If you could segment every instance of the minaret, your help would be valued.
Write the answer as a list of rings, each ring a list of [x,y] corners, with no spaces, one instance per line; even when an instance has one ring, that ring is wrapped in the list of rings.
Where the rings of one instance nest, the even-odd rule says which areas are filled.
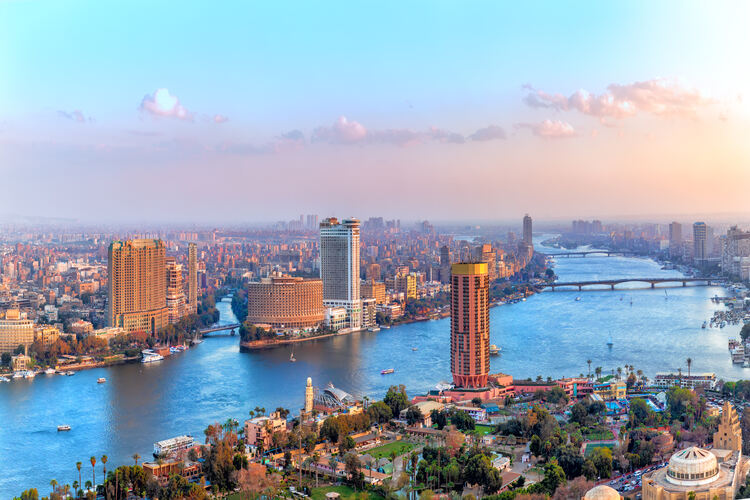
[[[737,451],[741,453],[742,447],[742,431],[736,411],[727,400],[724,405],[722,412],[721,419],[716,433],[714,433],[713,444],[714,448],[719,449],[723,449]]]
[[[313,391],[312,381],[310,377],[307,378],[305,393],[305,398],[304,411],[305,415],[310,416],[312,412],[313,408],[313,402],[314,398]]]

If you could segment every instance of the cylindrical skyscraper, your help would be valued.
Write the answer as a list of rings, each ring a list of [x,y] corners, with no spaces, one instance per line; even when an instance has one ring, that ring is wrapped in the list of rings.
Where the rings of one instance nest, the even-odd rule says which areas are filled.
[[[489,284],[488,267],[486,263],[457,263],[452,265],[451,290],[451,369],[454,384],[461,388],[486,388],[490,364],[489,357]]]

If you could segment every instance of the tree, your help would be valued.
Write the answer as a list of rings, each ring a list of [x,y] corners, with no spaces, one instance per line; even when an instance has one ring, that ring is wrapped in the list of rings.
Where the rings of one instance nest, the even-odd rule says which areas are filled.
[[[412,426],[420,422],[423,422],[424,418],[421,412],[416,405],[412,405],[407,409],[405,417],[408,425]]]
[[[320,461],[320,457],[319,453],[315,452],[312,457],[312,463],[314,464],[315,470],[315,475],[316,489],[318,486],[318,464]]]
[[[133,460],[134,459],[136,467],[138,465],[138,461],[141,457],[138,453],[134,453],[132,456]]]
[[[77,463],[76,461],[76,467],[78,471],[79,475],[79,482],[78,480],[79,485],[83,485],[81,474],[82,462],[78,461]]]
[[[610,477],[612,472],[612,450],[607,447],[599,447],[594,449],[593,453],[591,455],[591,459],[597,470],[599,477],[606,478]]]
[[[571,407],[571,414],[570,421],[583,425],[588,414],[588,410],[584,404],[580,402],[578,402]]]
[[[594,483],[581,475],[565,484],[558,487],[552,499],[553,500],[581,499],[588,491],[594,487]]]
[[[742,328],[740,332],[740,335],[743,342],[745,342],[750,336],[750,323],[745,323]]]
[[[583,476],[590,481],[596,481],[598,477],[598,472],[596,467],[590,459],[586,459],[583,464],[582,471]]]
[[[555,459],[553,459],[546,464],[544,469],[545,473],[544,479],[541,481],[542,486],[547,493],[551,495],[555,492],[560,485],[565,484],[566,480],[565,473],[561,467],[560,467]]]
[[[457,429],[462,431],[473,430],[475,429],[475,423],[473,418],[466,412],[461,410],[454,412],[451,416],[451,423],[456,426]]]
[[[103,455],[101,458],[101,461],[103,465],[103,476],[105,480],[107,476],[106,473],[106,464],[108,460],[108,459],[107,455]]]
[[[474,407],[480,407],[482,403],[482,399],[479,397],[473,397],[471,401]]]
[[[12,355],[8,352],[3,352],[0,358],[2,366],[10,366],[12,359]]]
[[[439,430],[443,429],[447,423],[447,417],[446,412],[435,409],[433,409],[430,414],[431,420],[436,425]]]
[[[408,398],[406,392],[405,386],[402,384],[398,386],[391,386],[388,390],[383,400],[384,403],[390,407],[393,416],[399,415],[401,411],[409,406]]]
[[[370,418],[371,422],[380,424],[389,422],[393,416],[392,410],[387,404],[382,401],[377,401],[377,402],[370,404],[367,409],[367,413]]]
[[[361,486],[363,479],[362,474],[360,471],[361,464],[357,454],[352,452],[350,452],[345,455],[344,459],[345,469],[348,476],[350,480],[357,490]]]
[[[95,477],[95,471],[96,457],[92,456],[91,458],[90,456],[90,462],[92,466],[92,476],[94,486],[96,484]]]
[[[587,359],[588,369],[588,377],[590,380],[591,376],[591,367],[592,361],[591,359]]]

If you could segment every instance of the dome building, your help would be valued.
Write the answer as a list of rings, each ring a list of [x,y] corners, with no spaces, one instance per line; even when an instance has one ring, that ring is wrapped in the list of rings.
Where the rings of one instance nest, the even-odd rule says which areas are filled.
[[[741,454],[741,431],[737,422],[737,416],[731,405],[725,404],[718,432],[714,436],[714,443],[717,447],[710,450],[694,447],[681,450],[672,455],[667,466],[643,476],[642,483],[643,487],[642,500],[685,500],[694,495],[695,500],[732,500],[738,489],[744,482],[747,471],[745,462]],[[728,449],[722,447],[728,445],[732,447]]]
[[[584,495],[583,500],[621,500],[622,497],[620,495],[616,490],[606,485],[600,485],[591,489]]]

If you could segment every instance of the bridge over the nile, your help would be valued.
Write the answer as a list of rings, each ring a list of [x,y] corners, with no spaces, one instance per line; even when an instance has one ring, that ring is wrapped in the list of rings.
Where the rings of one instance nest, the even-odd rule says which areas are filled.
[[[238,329],[240,326],[239,322],[234,324],[220,325],[202,329],[199,332],[202,336],[208,333],[211,333],[227,331],[227,333],[223,335],[235,335],[235,329]]]
[[[571,288],[580,291],[584,291],[584,287],[591,291],[607,289],[601,287],[609,287],[610,290],[615,290],[616,285],[624,283],[640,283],[649,284],[651,288],[656,288],[656,284],[669,284],[673,286],[681,286],[686,287],[689,283],[700,286],[710,286],[713,281],[709,278],[668,277],[666,278],[630,278],[587,281],[555,282],[537,286],[542,289],[550,288],[553,292],[558,288]]]
[[[579,257],[583,258],[590,255],[599,255],[608,257],[617,256],[632,256],[637,254],[635,252],[624,250],[589,250],[587,251],[566,252],[556,253],[547,253],[547,257],[560,258],[568,258]]]

